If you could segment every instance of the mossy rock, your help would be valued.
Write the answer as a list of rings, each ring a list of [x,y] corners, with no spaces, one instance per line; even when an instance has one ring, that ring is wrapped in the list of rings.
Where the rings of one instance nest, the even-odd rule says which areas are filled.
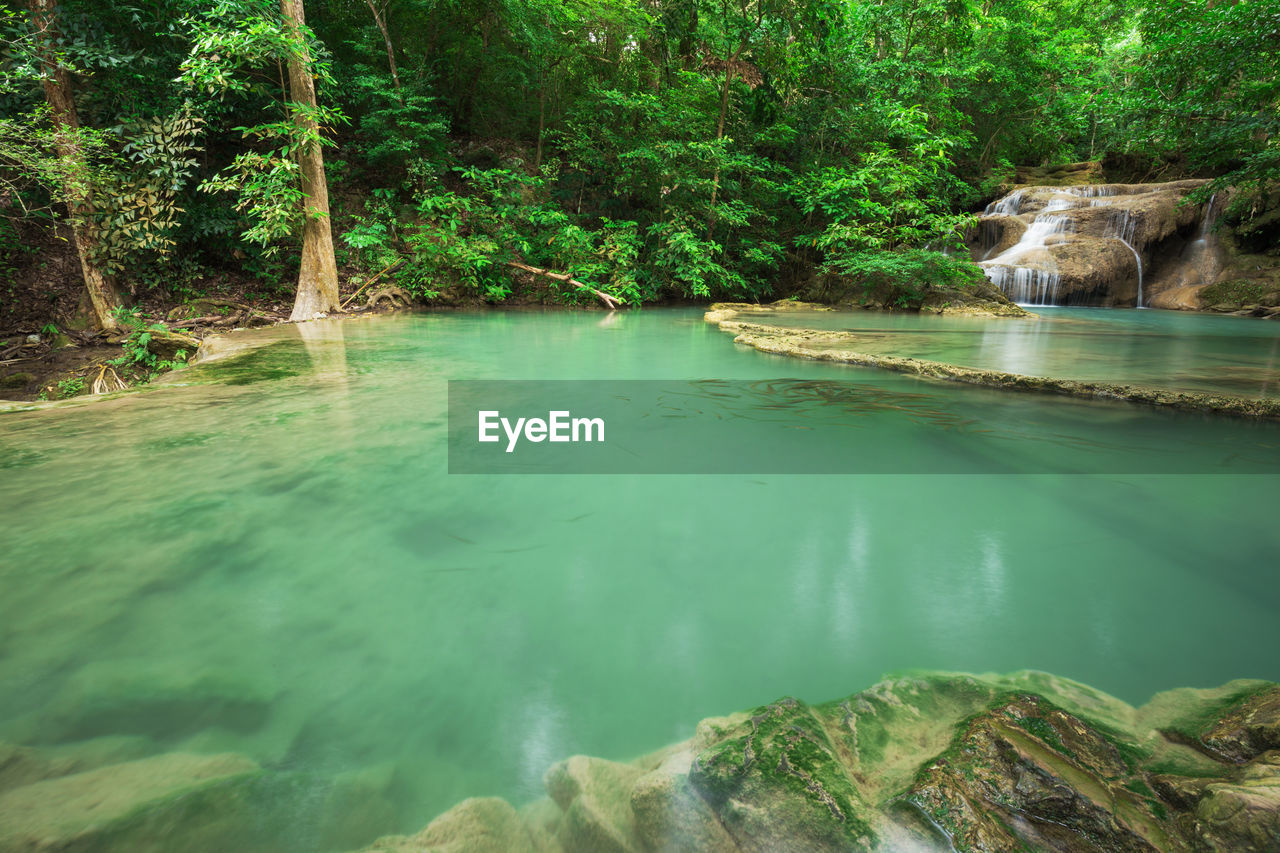
[[[689,776],[692,787],[704,797],[742,850],[831,850],[872,849],[873,835],[865,813],[867,809],[839,759],[837,747],[830,741],[823,723],[808,706],[790,697],[755,710],[730,738],[701,752],[692,764]]]
[[[200,340],[190,335],[172,331],[159,329],[153,329],[148,331],[150,337],[147,344],[148,350],[160,359],[172,361],[188,359],[195,354],[200,345]],[[177,357],[179,352],[185,353],[182,358]]]
[[[1280,297],[1276,292],[1270,291],[1266,283],[1239,279],[1207,285],[1199,291],[1198,296],[1203,304],[1210,306],[1210,310],[1219,311],[1231,311],[1238,310],[1246,305],[1261,304],[1265,298],[1273,305],[1275,300],[1268,297]]]
[[[432,824],[440,834],[387,840],[371,850],[491,849],[498,839],[511,850],[612,851],[742,851],[849,851],[879,849],[983,851],[1188,851],[1206,849],[1253,851],[1280,850],[1280,685],[1240,680],[1211,690],[1169,690],[1139,709],[1080,683],[1042,673],[1022,672],[1004,676],[918,673],[892,678],[843,699],[812,706],[790,698],[729,717],[704,720],[691,740],[630,765],[578,756],[554,766],[545,779],[551,798],[518,813],[498,802],[469,801]]]
[[[25,372],[19,372],[0,377],[0,387],[5,388],[25,388],[36,379],[33,374]]]

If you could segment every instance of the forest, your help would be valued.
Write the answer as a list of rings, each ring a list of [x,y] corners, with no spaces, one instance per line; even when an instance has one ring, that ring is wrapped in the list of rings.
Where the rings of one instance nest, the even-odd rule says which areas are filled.
[[[960,242],[978,210],[1015,182],[1017,167],[1098,161],[1113,181],[1213,178],[1192,200],[1233,187],[1227,218],[1263,251],[1277,241],[1277,180],[1280,176],[1280,3],[1102,0],[306,0],[146,0],[31,0],[5,7],[0,85],[0,269],[12,280],[51,253],[77,251],[92,326],[114,327],[125,304],[176,303],[225,290],[246,298],[295,300],[294,319],[339,308],[338,296],[377,279],[427,303],[438,298],[639,305],[651,301],[777,298],[818,274],[897,283],[981,281],[981,269],[946,250]],[[12,284],[0,296],[0,325],[30,318],[31,302],[73,314],[67,296]]]

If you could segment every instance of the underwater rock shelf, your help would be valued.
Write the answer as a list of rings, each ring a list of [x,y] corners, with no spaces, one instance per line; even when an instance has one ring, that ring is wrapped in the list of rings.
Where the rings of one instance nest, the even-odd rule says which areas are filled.
[[[851,337],[844,332],[771,326],[737,320],[741,314],[776,310],[777,306],[760,306],[732,303],[718,303],[711,306],[703,319],[736,336],[734,341],[768,353],[873,367],[935,379],[1001,389],[1058,394],[1077,398],[1118,400],[1186,411],[1230,415],[1249,418],[1280,420],[1280,399],[1265,399],[1219,394],[1178,391],[1112,383],[1053,378],[966,367],[938,361],[865,353],[839,347]]]
[[[381,838],[366,853],[421,851],[538,851],[548,853],[633,853],[662,850],[762,853],[766,851],[975,850],[1275,850],[1280,842],[1280,685],[1240,680],[1212,690],[1182,689],[1159,694],[1139,709],[1079,683],[1041,673],[1024,672],[1006,676],[931,674],[890,679],[842,700],[812,706],[789,697],[748,712],[701,721],[693,738],[630,764],[577,755],[552,767],[543,778],[549,797],[518,809],[498,798],[467,799],[416,835]]]

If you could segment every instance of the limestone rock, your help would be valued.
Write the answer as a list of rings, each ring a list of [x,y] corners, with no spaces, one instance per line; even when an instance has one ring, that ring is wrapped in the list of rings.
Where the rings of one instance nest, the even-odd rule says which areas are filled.
[[[1201,741],[1210,752],[1227,760],[1238,763],[1247,761],[1268,750],[1280,749],[1280,688],[1274,688],[1247,698],[1225,712],[1219,720],[1201,736]]]
[[[707,801],[739,848],[745,851],[791,850],[796,851],[826,851],[871,849],[871,834],[862,802],[819,718],[805,705],[790,697],[756,710],[723,741],[697,755],[688,777],[694,789]]]
[[[1146,306],[1163,289],[1209,283],[1216,255],[1197,250],[1196,259],[1180,259],[1173,265],[1201,270],[1195,281],[1155,274],[1153,258],[1179,254],[1199,239],[1209,213],[1200,205],[1182,204],[1185,197],[1205,181],[1188,180],[1157,184],[1120,184],[1022,187],[990,205],[971,236],[971,253],[998,287],[1016,301],[1024,303],[1129,306],[1137,304],[1140,289]]]
[[[533,842],[533,849],[539,853],[563,853],[557,840],[558,830],[563,818],[563,814],[555,803],[548,796],[527,804],[519,809],[518,813]]]
[[[529,834],[514,808],[504,800],[490,797],[467,799],[431,822],[423,831],[412,837],[389,837],[380,839],[367,849],[366,853],[531,853],[536,850]]]
[[[274,683],[265,675],[244,672],[238,668],[195,670],[161,659],[114,659],[89,663],[69,677],[52,704],[41,726],[51,739],[85,738],[103,734],[136,733],[174,735],[216,726],[241,731],[253,730],[263,723],[276,693]]]
[[[159,329],[151,329],[146,332],[150,337],[147,344],[147,349],[154,355],[163,360],[186,360],[193,356],[198,350],[200,346],[200,340],[185,333]],[[180,350],[185,355],[179,359],[177,354]]]
[[[1280,849],[1280,749],[1274,746],[1278,686],[1241,680],[1216,689],[1168,691],[1139,709],[1083,685],[1042,673],[1024,672],[1006,676],[924,674],[890,679],[842,700],[814,706],[787,698],[748,712],[702,721],[692,739],[627,765],[578,755],[551,767],[544,780],[550,796],[517,812],[498,800],[471,800],[450,811],[413,838],[384,839],[369,851],[531,850],[540,853],[630,853],[901,850],[1040,851],[1272,851]]]
[[[846,276],[828,275],[815,280],[803,291],[807,298],[821,300],[822,307],[828,311],[832,305],[842,309],[864,309],[916,311],[924,313],[1019,317],[1029,316],[1027,311],[1014,303],[998,288],[985,283],[969,286],[943,285],[924,281],[911,293],[900,287],[886,285],[874,287],[869,290],[860,283]],[[715,304],[707,321],[730,318],[736,306],[732,304]],[[799,310],[814,310],[815,303],[801,303]],[[777,303],[764,309],[774,310]]]
[[[686,750],[675,754],[662,763],[659,768],[641,777],[632,788],[630,804],[635,817],[637,830],[647,849],[659,853],[735,853],[739,849],[721,824],[715,813],[689,782],[688,775],[694,755]]]
[[[151,743],[146,738],[125,736],[109,736],[49,748],[37,749],[0,742],[0,792],[32,784],[36,782],[95,769],[106,765],[141,759],[153,750]]]
[[[1198,840],[1210,849],[1238,851],[1242,853],[1261,853],[1280,849],[1280,768],[1271,764],[1269,773],[1264,776],[1244,779],[1236,783],[1210,784],[1195,810],[1195,827]]]
[[[171,753],[29,784],[0,794],[0,851],[66,850],[87,851],[114,849],[142,853],[157,853],[169,849],[182,837],[190,840],[182,848],[189,851],[218,849],[196,842],[204,829],[238,811],[215,794],[221,789],[258,775],[257,764],[242,756],[229,754],[209,756]]]
[[[1115,746],[1083,721],[1030,695],[1012,699],[973,720],[959,736],[953,749],[930,765],[906,797],[966,849],[997,850],[1045,849],[1049,850],[1156,851],[1171,850],[1170,831],[1154,814],[1154,810],[1136,794],[1113,781],[1127,776],[1127,768]]]
[[[643,772],[636,767],[584,756],[575,756],[551,767],[544,776],[544,783],[549,795],[565,813],[557,837],[562,847],[570,853],[636,853],[641,850],[630,805],[631,789]]]

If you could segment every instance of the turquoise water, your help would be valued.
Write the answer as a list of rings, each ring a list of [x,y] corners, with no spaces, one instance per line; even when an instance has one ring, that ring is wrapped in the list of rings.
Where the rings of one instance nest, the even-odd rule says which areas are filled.
[[[906,356],[1031,375],[1132,384],[1189,391],[1213,391],[1253,397],[1280,397],[1280,323],[1264,319],[1157,310],[1126,311],[1092,308],[1037,307],[1031,308],[1037,319],[941,316],[863,311],[819,312],[782,312],[766,315],[759,321],[782,326],[847,331],[854,337],[842,347],[875,354]]]
[[[1280,426],[934,383],[876,371],[773,357],[738,346],[691,310],[654,310],[610,316],[592,313],[416,314],[285,328],[276,342],[232,363],[193,368],[166,387],[89,406],[0,417],[0,740],[62,750],[124,736],[131,754],[241,752],[291,784],[259,799],[265,820],[288,825],[297,850],[356,848],[381,833],[413,831],[465,796],[498,795],[520,802],[539,796],[546,766],[576,752],[624,760],[690,735],[697,720],[791,695],[817,701],[848,694],[901,669],[1051,670],[1137,702],[1172,686],[1211,686],[1236,677],[1280,678],[1275,508],[1280,464]],[[446,380],[466,378],[587,379],[779,379],[850,381],[868,390],[852,431],[803,441],[859,441],[872,449],[907,432],[926,454],[966,454],[975,424],[997,427],[998,443],[1030,473],[1004,476],[458,476],[445,473]],[[1211,474],[1042,474],[1063,447],[1125,448],[1139,471],[1183,470],[1190,457]],[[377,781],[350,824],[335,832],[326,792],[351,777]],[[1098,321],[1143,330],[1155,312],[1116,312]],[[1055,358],[1054,331],[1038,346]]]

